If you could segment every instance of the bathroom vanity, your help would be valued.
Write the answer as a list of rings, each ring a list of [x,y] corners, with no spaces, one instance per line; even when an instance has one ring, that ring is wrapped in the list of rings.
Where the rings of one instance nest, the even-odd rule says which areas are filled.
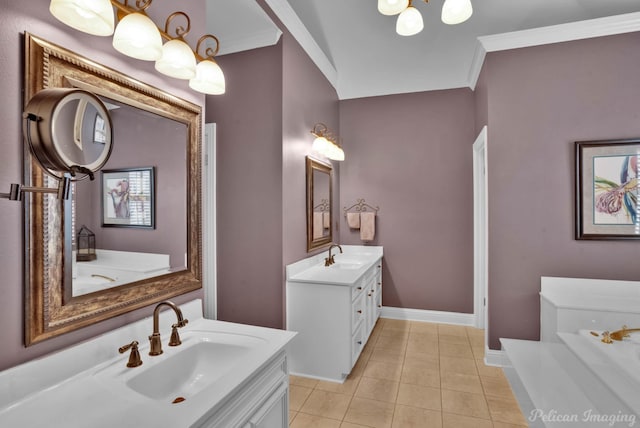
[[[298,336],[290,344],[290,373],[302,376],[339,382],[343,382],[354,366],[380,314],[382,306],[382,264],[383,248],[371,246],[344,246],[341,254],[337,248],[333,248],[335,264],[325,266],[327,251],[287,266],[286,297],[287,329],[298,332]]]
[[[177,317],[171,310],[160,313],[159,326],[162,338],[163,354],[149,357],[148,335],[152,332],[153,322],[148,318],[43,358],[0,372],[0,427],[43,427],[64,426],[68,428],[130,427],[221,428],[284,428],[288,426],[288,362],[285,345],[296,335],[292,332],[204,319],[202,315],[202,300],[195,300],[181,306],[182,313],[189,323],[179,330],[182,344],[174,347],[167,346],[172,326]],[[118,348],[135,340],[140,342],[139,350],[143,363],[139,367],[127,368],[128,353],[118,354]]]

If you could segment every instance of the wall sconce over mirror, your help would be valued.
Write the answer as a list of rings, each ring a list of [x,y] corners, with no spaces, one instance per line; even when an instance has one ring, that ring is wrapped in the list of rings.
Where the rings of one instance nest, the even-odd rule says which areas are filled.
[[[99,98],[87,91],[75,88],[51,88],[37,92],[26,105],[23,116],[23,129],[24,139],[32,155],[44,172],[58,181],[58,188],[40,187],[27,187],[13,183],[9,193],[0,196],[12,200],[21,200],[23,192],[56,193],[59,199],[69,199],[70,182],[83,180],[87,178],[93,181],[95,172],[102,168],[109,158],[112,150],[112,122],[107,108]]]
[[[153,0],[135,0],[135,8],[130,6],[128,0],[121,2],[114,0],[51,0],[50,7],[51,14],[65,24],[75,29],[92,35],[105,36],[113,35],[113,47],[123,54],[140,60],[155,61],[155,70],[173,78],[189,80],[189,88],[205,94],[218,95],[225,93],[225,79],[221,69],[214,59],[219,49],[219,41],[215,36],[208,34],[200,38],[194,52],[184,39],[189,32],[191,24],[189,16],[185,13],[180,11],[172,13],[166,20],[163,28],[156,25],[145,12]],[[216,44],[214,49],[208,46],[201,55],[204,41]],[[118,23],[115,27],[114,8],[115,6]],[[178,17],[177,26],[172,22]],[[162,39],[167,41],[163,46]]]
[[[311,132],[315,137],[311,150],[320,155],[336,161],[344,161],[345,157],[345,154],[342,148],[338,142],[339,137],[335,136],[324,123],[316,123],[311,131]]]

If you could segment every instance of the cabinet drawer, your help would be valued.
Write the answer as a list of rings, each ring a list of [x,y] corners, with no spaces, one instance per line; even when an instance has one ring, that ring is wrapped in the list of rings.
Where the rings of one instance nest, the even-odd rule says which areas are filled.
[[[352,347],[351,345],[352,354],[351,365],[354,366],[364,346],[365,339],[364,334],[364,329],[363,327],[365,323],[360,323],[356,331],[352,336]]]
[[[359,325],[362,320],[364,319],[365,315],[365,294],[361,292],[359,296],[352,304],[352,309],[351,314],[352,312],[351,325],[351,332],[353,333]]]
[[[362,279],[357,282],[356,285],[351,287],[351,295],[352,301],[354,301],[362,295],[366,284],[363,277]]]

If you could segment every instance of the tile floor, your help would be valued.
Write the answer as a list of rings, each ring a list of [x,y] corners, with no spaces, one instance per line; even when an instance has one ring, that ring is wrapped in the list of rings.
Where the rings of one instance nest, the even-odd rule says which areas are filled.
[[[484,365],[483,330],[468,327],[380,318],[352,373],[343,384],[321,381],[294,376],[290,380],[290,428],[467,428],[511,428],[528,426],[523,416],[501,369]]]

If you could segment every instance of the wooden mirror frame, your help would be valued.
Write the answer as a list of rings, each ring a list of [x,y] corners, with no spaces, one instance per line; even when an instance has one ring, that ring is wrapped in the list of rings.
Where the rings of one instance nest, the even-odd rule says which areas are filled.
[[[59,200],[53,195],[41,194],[25,195],[25,345],[27,346],[166,299],[202,288],[201,247],[201,145],[202,111],[201,107],[146,84],[25,32],[25,84],[24,106],[41,89],[57,87],[76,87],[138,107],[185,124],[188,132],[187,151],[187,265],[185,270],[170,273],[90,294],[72,297],[70,287],[65,287],[65,275],[71,276],[71,239],[64,234],[65,224],[71,220],[65,217],[65,207],[70,201]],[[50,187],[56,183],[39,168],[25,143],[24,185]],[[65,267],[65,254],[69,257]]]
[[[307,252],[322,248],[331,244],[333,240],[333,196],[332,189],[333,179],[332,168],[330,164],[326,164],[307,155],[306,160],[306,188],[307,200],[306,204],[307,212]],[[324,236],[319,238],[313,239],[313,232],[314,197],[314,183],[313,174],[315,170],[323,173],[327,173],[329,177],[329,184],[330,224],[328,236]]]

